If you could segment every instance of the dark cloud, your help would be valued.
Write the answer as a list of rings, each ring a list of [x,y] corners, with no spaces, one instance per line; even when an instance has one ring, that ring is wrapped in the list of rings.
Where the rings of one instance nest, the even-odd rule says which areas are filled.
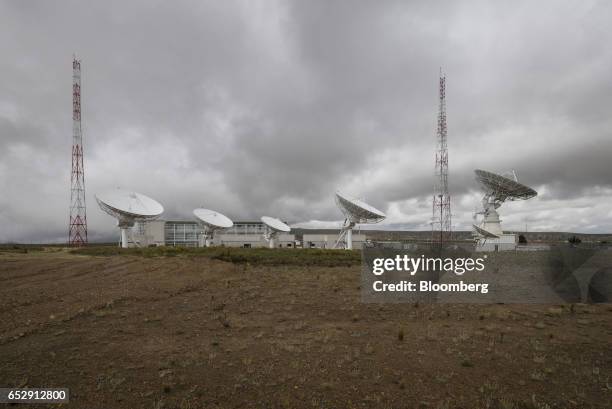
[[[612,177],[607,167],[612,151],[611,125],[612,83],[606,79],[612,67],[611,5],[606,2],[441,3],[392,1],[132,2],[0,2],[0,44],[4,52],[0,64],[0,240],[64,240],[68,215],[71,127],[71,56],[74,51],[83,59],[83,106],[88,212],[92,237],[103,237],[113,231],[113,222],[96,208],[92,193],[120,185],[147,193],[164,203],[168,218],[189,218],[193,207],[204,205],[220,209],[235,219],[253,219],[265,213],[293,221],[340,219],[332,194],[338,187],[389,212],[389,224],[427,228],[433,173],[438,70],[441,65],[448,74],[447,90],[451,183],[457,227],[469,226],[480,193],[472,175],[474,167],[503,172],[515,168],[521,180],[541,190],[541,196],[527,203],[509,205],[505,222],[521,225],[527,218],[531,227],[600,231],[612,230],[612,214],[600,205],[586,216],[581,209],[590,201],[599,203],[612,197]],[[547,206],[555,206],[555,217],[547,213]]]

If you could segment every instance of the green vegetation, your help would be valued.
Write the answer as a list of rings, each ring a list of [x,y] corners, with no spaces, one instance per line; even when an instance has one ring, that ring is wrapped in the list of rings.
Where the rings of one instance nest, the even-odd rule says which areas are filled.
[[[37,251],[43,251],[45,247],[41,246],[33,245],[10,244],[9,244],[4,245],[0,245],[0,253],[25,253]]]
[[[99,246],[90,246],[82,248],[74,249],[69,252],[76,255],[99,256],[125,256],[160,257],[204,257],[239,264],[247,263],[255,265],[290,265],[313,266],[352,266],[361,264],[361,255],[359,251],[312,249],[284,249],[219,247],[203,248],[164,247],[131,248],[125,249],[117,247]]]

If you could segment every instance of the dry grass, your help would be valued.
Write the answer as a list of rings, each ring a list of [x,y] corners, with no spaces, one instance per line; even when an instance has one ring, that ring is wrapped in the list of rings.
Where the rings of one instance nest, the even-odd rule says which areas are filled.
[[[359,266],[341,267],[295,265],[290,257],[320,257],[329,265],[347,261],[358,264],[358,253],[308,250],[226,249],[189,251],[177,250],[174,257],[165,257],[160,249],[146,257],[112,248],[116,256],[73,255],[68,251],[0,254],[0,372],[0,384],[11,386],[66,386],[77,392],[68,407],[149,409],[154,408],[318,408],[537,409],[585,408],[608,409],[612,375],[610,334],[612,307],[604,305],[554,305],[368,304],[360,302]]]

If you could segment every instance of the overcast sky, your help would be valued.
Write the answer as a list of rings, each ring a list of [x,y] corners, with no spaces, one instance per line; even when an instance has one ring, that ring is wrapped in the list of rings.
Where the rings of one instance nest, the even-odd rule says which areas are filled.
[[[448,138],[453,220],[456,229],[468,229],[481,194],[472,174],[476,167],[502,173],[515,168],[520,181],[537,189],[538,198],[505,204],[500,211],[506,229],[612,232],[612,3],[606,1],[420,2],[398,1],[253,1],[0,1],[0,241],[63,241],[67,239],[72,134],[71,91],[73,52],[82,59],[82,94],[87,210],[90,240],[103,239],[115,234],[115,222],[98,208],[93,194],[120,186],[149,195],[164,204],[166,218],[190,219],[193,208],[202,206],[219,210],[235,220],[255,219],[268,214],[288,221],[324,225],[342,219],[332,197],[336,188],[386,211],[388,228],[428,229],[431,215],[439,66],[447,73]]]

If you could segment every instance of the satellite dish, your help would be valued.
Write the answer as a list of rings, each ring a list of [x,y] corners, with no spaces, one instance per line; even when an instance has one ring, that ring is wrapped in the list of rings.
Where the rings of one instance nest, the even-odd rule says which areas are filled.
[[[270,249],[275,247],[275,239],[279,232],[288,233],[292,229],[286,224],[280,220],[272,217],[266,216],[262,216],[261,220],[266,227],[266,231],[264,234],[264,238],[269,244]]]
[[[495,197],[502,202],[506,200],[526,200],[536,196],[537,192],[531,188],[518,182],[516,174],[513,169],[509,176],[504,175],[500,175],[483,170],[475,169],[476,179],[487,193]]]
[[[385,219],[386,215],[381,211],[366,203],[360,200],[351,198],[339,192],[335,192],[335,200],[337,205],[345,217],[342,229],[336,242],[333,248],[338,248],[343,247],[347,249],[352,249],[352,229],[357,224],[370,224],[377,223]]]
[[[200,245],[204,247],[209,247],[215,231],[230,228],[233,226],[233,222],[229,218],[222,214],[212,210],[202,208],[198,208],[192,211],[194,215],[197,219],[203,230],[201,237],[202,239]]]
[[[506,175],[500,175],[488,171],[477,169],[475,172],[477,182],[480,184],[484,191],[484,195],[482,199],[482,210],[474,213],[475,220],[477,215],[482,215],[482,221],[478,226],[474,226],[477,232],[483,239],[481,245],[488,238],[498,238],[503,235],[503,231],[497,210],[505,201],[526,200],[534,197],[538,194],[535,190],[523,184],[519,183],[515,172],[513,171]]]
[[[145,221],[154,219],[158,217],[163,213],[164,209],[162,205],[153,199],[149,197],[136,192],[118,189],[94,196],[100,208],[109,215],[117,219],[117,223],[121,231],[121,247],[126,248],[128,247],[127,229],[134,226],[135,221]]]
[[[475,225],[473,225],[473,227],[477,233],[481,236],[485,238],[499,238],[499,236],[488,231],[482,228]]]

